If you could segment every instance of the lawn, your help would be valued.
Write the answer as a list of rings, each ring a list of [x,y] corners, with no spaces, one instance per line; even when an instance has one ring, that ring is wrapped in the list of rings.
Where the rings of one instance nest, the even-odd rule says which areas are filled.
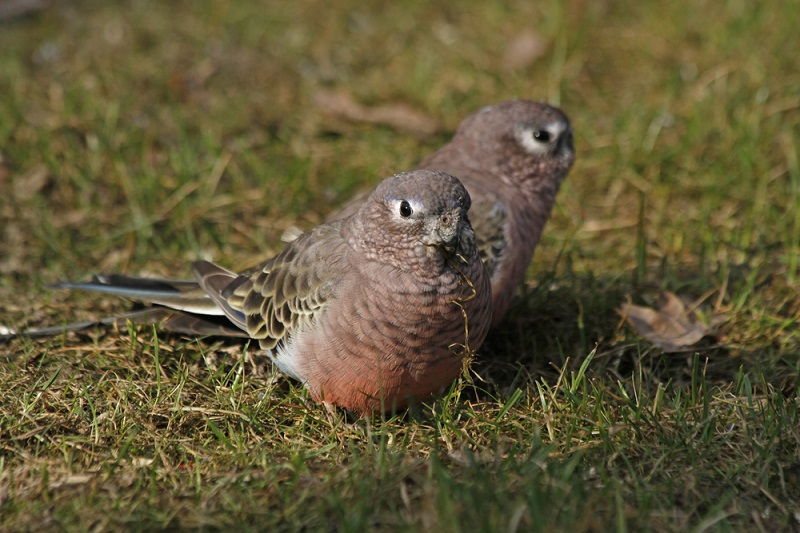
[[[414,164],[447,141],[461,119],[481,106],[516,97],[544,100],[565,110],[573,122],[577,157],[511,312],[479,351],[469,373],[435,402],[396,416],[362,419],[321,409],[301,387],[272,369],[254,343],[171,335],[145,325],[124,333],[108,328],[0,344],[0,530],[149,531],[157,529],[383,531],[800,531],[800,85],[800,2],[694,1],[393,2],[200,2],[0,0],[0,325],[11,328],[64,324],[130,309],[127,301],[51,290],[47,285],[104,271],[188,277],[192,259],[207,258],[232,269],[247,267],[279,250],[284,229],[312,227],[354,193]],[[709,335],[695,345],[667,354],[638,333],[617,311],[625,302],[654,307],[664,289],[692,302]],[[361,120],[362,111],[388,110],[388,120]]]

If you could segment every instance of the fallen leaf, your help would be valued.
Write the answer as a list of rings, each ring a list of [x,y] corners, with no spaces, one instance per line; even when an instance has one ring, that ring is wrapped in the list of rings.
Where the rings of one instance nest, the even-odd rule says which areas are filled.
[[[313,99],[316,106],[329,113],[351,121],[388,125],[395,128],[405,130],[418,135],[430,135],[440,130],[437,122],[424,114],[403,103],[395,103],[376,106],[365,106],[357,102],[349,93],[342,91],[332,91],[320,89],[314,93]]]
[[[622,304],[617,312],[627,320],[638,333],[665,352],[676,352],[693,345],[703,338],[708,332],[707,327],[698,320],[694,312],[684,302],[680,297],[670,291],[663,291],[659,296],[658,309],[635,305],[629,301]]]

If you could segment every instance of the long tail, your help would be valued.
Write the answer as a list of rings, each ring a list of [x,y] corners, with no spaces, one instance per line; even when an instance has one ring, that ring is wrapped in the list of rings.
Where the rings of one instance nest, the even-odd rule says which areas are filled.
[[[112,274],[108,275],[96,275],[88,282],[62,282],[54,284],[51,288],[94,291],[114,295],[141,302],[160,305],[192,314],[223,316],[224,312],[200,286],[197,281],[149,278]]]
[[[0,342],[21,336],[42,337],[57,335],[66,332],[79,331],[100,325],[124,328],[129,321],[135,324],[157,323],[166,331],[195,335],[207,335],[248,338],[246,333],[226,316],[226,312],[203,289],[197,281],[147,278],[114,274],[94,276],[89,282],[60,282],[51,287],[61,289],[93,291],[122,297],[154,306],[122,314],[91,321],[87,321],[58,326],[35,328],[15,331],[0,327]]]

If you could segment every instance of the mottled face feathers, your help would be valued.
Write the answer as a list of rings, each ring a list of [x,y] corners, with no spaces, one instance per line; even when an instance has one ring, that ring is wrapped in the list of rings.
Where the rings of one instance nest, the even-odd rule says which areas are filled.
[[[459,180],[443,172],[437,171],[421,170],[392,176],[379,185],[345,227],[356,247],[368,255],[402,270],[413,268],[418,269],[420,261],[425,262],[426,258],[434,260],[444,252],[451,253],[460,253],[462,247],[472,244],[474,237],[466,215],[471,203],[470,196]]]
[[[544,174],[540,169],[553,168],[552,172],[565,176],[575,158],[572,130],[568,118],[561,110],[543,103],[525,100],[512,100],[483,108],[463,120],[450,144],[458,149],[461,158],[468,158],[478,165],[497,177],[514,178],[515,182]],[[496,172],[507,168],[514,176]],[[422,167],[439,168],[435,165],[427,165],[423,162]],[[430,159],[439,163],[436,153]]]
[[[365,205],[368,212],[372,213],[379,204],[387,208],[388,218],[407,228],[409,223],[433,218],[437,218],[446,213],[455,211],[463,215],[467,212],[471,204],[470,195],[458,179],[441,171],[422,170],[398,174],[383,181],[370,196]]]
[[[532,122],[517,124],[515,129],[516,139],[522,149],[535,157],[571,157],[574,151],[572,136],[568,121],[557,119],[544,125]]]

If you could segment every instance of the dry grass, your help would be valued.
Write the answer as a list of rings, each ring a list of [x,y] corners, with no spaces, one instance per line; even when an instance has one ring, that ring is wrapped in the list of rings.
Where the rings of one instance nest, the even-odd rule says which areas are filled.
[[[187,275],[187,262],[200,256],[241,268],[277,250],[281,231],[295,222],[307,228],[360,187],[407,168],[444,142],[462,117],[484,104],[522,95],[564,107],[575,125],[578,158],[511,315],[480,350],[472,383],[459,383],[435,404],[392,419],[356,420],[329,415],[261,359],[253,346],[169,336],[145,327],[128,334],[101,330],[40,341],[18,339],[0,348],[0,530],[224,529],[457,531],[800,530],[799,295],[800,221],[800,76],[796,64],[798,2],[613,2],[403,3],[369,6],[357,3],[100,2],[64,2],[0,24],[0,325],[57,324],[127,309],[127,303],[49,291],[46,284],[99,271]],[[650,305],[662,287],[694,299],[709,294],[702,312],[724,317],[715,338],[686,353],[662,354],[621,323],[615,309],[627,297]],[[395,126],[347,122],[314,105],[318,89],[344,91],[362,105],[407,104],[441,128],[430,137]]]

